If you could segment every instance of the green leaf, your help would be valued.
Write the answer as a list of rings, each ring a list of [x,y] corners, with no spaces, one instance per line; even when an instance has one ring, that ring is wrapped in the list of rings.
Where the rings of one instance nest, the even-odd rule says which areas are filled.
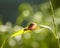
[[[48,29],[52,32],[56,39],[57,38],[58,39],[60,37],[56,36],[56,35],[51,27],[44,25],[39,25],[40,27]]]
[[[22,29],[14,33],[10,36],[10,38],[14,37],[23,33],[25,31]]]
[[[53,33],[53,29],[51,27],[44,25],[39,25],[40,27],[48,29],[52,31]]]
[[[10,38],[15,37],[15,36],[24,34],[30,32],[30,30],[24,31],[24,29],[22,29],[18,31],[11,35]]]
[[[14,33],[10,36],[8,36],[10,37],[3,41],[3,42],[1,46],[1,48],[3,48],[7,40],[12,38],[18,35],[20,35],[30,32],[30,30],[24,31],[24,29],[22,29]]]

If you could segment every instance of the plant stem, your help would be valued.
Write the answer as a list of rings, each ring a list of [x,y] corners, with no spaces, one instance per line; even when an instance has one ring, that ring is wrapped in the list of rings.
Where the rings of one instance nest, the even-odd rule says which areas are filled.
[[[52,15],[53,24],[54,28],[54,33],[56,36],[56,38],[58,41],[59,48],[60,48],[59,41],[59,39],[57,29],[54,16],[54,11],[53,6],[51,2],[51,0],[49,2],[51,7]]]
[[[7,40],[4,40],[2,46],[1,44],[1,48],[3,48],[6,41]]]
[[[57,29],[54,16],[54,12],[53,7],[51,2],[50,0],[50,4],[52,13],[52,17],[54,28],[55,35],[57,36]]]

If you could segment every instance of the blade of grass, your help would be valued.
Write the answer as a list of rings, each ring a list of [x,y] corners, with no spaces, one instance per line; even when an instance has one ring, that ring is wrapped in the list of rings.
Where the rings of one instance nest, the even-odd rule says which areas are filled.
[[[53,34],[55,38],[56,38],[56,37],[55,33],[54,33],[52,28],[48,26],[44,25],[39,25],[41,29],[41,27],[44,28],[49,29]]]
[[[56,36],[57,41],[58,39],[58,44],[59,48],[60,48],[60,47],[59,43],[60,45],[59,40],[57,29],[54,16],[55,15],[54,12],[53,6],[51,0],[49,0],[50,6],[51,6],[52,16],[53,24],[54,28],[54,32]]]
[[[5,44],[6,40],[4,40],[2,46],[1,44],[1,48],[3,48]]]
[[[9,40],[14,37],[18,35],[22,35],[22,39],[23,38],[23,34],[30,32],[30,30],[24,31],[24,29],[22,29],[18,31],[9,36],[6,40],[4,40],[1,46],[1,48],[3,48],[7,40]]]
[[[51,2],[50,0],[50,4],[52,13],[52,18],[54,27],[54,31],[57,37],[57,29],[54,16],[54,12],[53,7]]]

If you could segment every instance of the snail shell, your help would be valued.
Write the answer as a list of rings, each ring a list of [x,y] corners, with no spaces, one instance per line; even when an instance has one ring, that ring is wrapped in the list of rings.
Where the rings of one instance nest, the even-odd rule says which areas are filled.
[[[37,25],[36,23],[31,23],[29,26],[24,29],[24,31],[28,30],[32,30],[36,29]]]
[[[32,30],[36,29],[37,25],[36,23],[31,23],[28,28],[28,30]]]

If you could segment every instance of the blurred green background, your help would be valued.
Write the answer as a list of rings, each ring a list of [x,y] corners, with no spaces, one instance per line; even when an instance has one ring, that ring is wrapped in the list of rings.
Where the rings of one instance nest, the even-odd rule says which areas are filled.
[[[23,28],[27,26],[32,22],[33,22],[37,23],[38,27],[40,25],[45,25],[50,26],[53,30],[54,28],[53,27],[52,14],[51,7],[49,2],[50,0],[4,0],[0,0],[0,47],[2,45],[3,41],[13,33],[17,31],[22,29]],[[41,28],[37,29],[28,33],[24,34],[23,39],[22,41],[22,36],[20,35],[13,38],[9,40],[8,40],[4,46],[4,48],[60,48],[58,46],[58,42],[56,38],[55,38],[53,34],[49,29],[44,28]],[[53,7],[54,11],[55,16],[54,14],[56,24],[57,26],[57,30],[59,38],[60,38],[60,2],[59,4],[60,0],[52,0],[50,1],[52,1],[52,2]]]

